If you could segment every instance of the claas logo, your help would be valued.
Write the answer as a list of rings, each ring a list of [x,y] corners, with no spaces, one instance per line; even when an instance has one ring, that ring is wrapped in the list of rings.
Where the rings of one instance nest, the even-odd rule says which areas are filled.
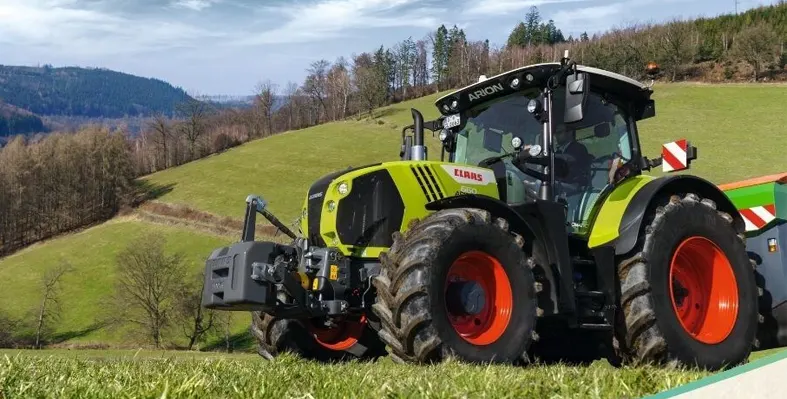
[[[465,178],[481,182],[483,181],[483,176],[479,173],[458,169],[454,169],[454,175],[457,177]]]

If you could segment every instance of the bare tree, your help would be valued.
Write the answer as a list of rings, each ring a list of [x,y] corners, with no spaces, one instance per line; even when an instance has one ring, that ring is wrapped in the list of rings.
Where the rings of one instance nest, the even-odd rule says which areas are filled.
[[[770,26],[761,23],[742,30],[736,37],[734,42],[732,51],[733,55],[741,58],[751,65],[753,69],[754,80],[757,81],[760,73],[767,65],[775,61],[778,53],[780,42],[778,35]]]
[[[312,63],[310,67],[307,71],[308,75],[303,86],[304,89],[318,106],[317,114],[314,120],[318,124],[320,120],[321,111],[327,113],[326,99],[327,83],[327,77],[328,69],[330,65],[328,61],[323,59]]]
[[[9,316],[1,311],[0,312],[0,348],[9,348],[15,346],[18,342],[18,332],[22,324],[20,320]]]
[[[200,274],[195,279],[180,285],[178,294],[177,309],[181,319],[181,325],[184,335],[189,341],[188,346],[188,350],[192,350],[195,344],[200,341],[202,337],[214,327],[214,312],[203,308],[201,301],[204,288],[204,275]]]
[[[117,286],[116,297],[120,311],[119,318],[123,321],[131,323],[141,328],[157,348],[161,347],[164,331],[171,323],[181,285],[185,275],[185,264],[183,254],[177,253],[169,255],[164,252],[165,238],[157,233],[151,233],[131,242],[117,257]]]
[[[327,86],[328,90],[327,95],[330,99],[331,117],[334,120],[344,119],[347,115],[350,97],[352,93],[352,83],[347,60],[343,57],[339,57],[330,69],[327,76]]]
[[[168,145],[172,136],[171,128],[168,120],[161,114],[157,114],[150,123],[149,126],[152,132],[151,138],[154,144],[158,147],[163,158],[163,164],[165,169],[170,167]]]
[[[354,76],[354,84],[358,92],[359,99],[361,103],[360,107],[367,109],[371,118],[374,108],[379,106],[384,102],[387,88],[386,83],[386,76],[380,66],[375,64],[370,54],[366,53],[362,53],[354,58],[353,74]]]
[[[696,46],[692,39],[695,31],[694,25],[690,23],[678,20],[674,20],[661,28],[661,46],[664,52],[665,62],[667,68],[671,73],[671,81],[677,80],[677,74],[680,67],[690,62],[696,54]]]
[[[264,125],[266,126],[267,130],[263,135],[269,135],[273,134],[273,116],[275,107],[276,93],[276,85],[269,80],[259,83],[256,87],[256,93],[255,105],[258,107],[260,116],[263,120]]]
[[[205,102],[191,98],[177,106],[178,111],[185,119],[180,126],[180,130],[186,140],[189,144],[189,151],[190,160],[195,159],[198,155],[196,151],[196,142],[205,135],[207,131],[207,122],[211,112],[210,106]]]
[[[287,130],[292,130],[294,126],[296,113],[296,96],[298,93],[299,88],[297,84],[293,82],[288,82],[284,93],[285,97],[285,103],[283,107],[285,114],[286,112],[287,126]]]
[[[36,329],[35,348],[40,350],[41,344],[42,332],[50,327],[50,323],[55,321],[60,312],[60,286],[63,276],[73,271],[73,267],[66,261],[62,261],[59,265],[53,269],[48,270],[44,275],[41,281],[41,286],[43,293],[43,297],[38,312],[38,317]]]

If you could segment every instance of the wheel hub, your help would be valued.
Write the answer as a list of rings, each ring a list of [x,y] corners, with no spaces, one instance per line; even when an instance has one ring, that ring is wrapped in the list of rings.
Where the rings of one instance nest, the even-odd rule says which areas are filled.
[[[462,281],[449,284],[448,291],[446,292],[449,311],[454,314],[471,315],[477,315],[481,313],[486,303],[486,293],[481,285],[475,281]]]

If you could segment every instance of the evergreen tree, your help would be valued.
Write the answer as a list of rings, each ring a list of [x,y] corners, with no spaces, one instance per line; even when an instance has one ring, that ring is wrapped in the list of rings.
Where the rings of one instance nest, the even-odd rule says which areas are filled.
[[[432,63],[432,73],[434,81],[440,86],[444,79],[448,65],[449,53],[448,31],[444,24],[437,29],[434,40]]]

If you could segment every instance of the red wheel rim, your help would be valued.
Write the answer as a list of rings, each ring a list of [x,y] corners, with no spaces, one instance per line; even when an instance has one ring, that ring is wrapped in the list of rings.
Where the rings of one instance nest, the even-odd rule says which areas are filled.
[[[703,237],[690,237],[682,242],[673,255],[670,267],[670,295],[673,308],[684,330],[697,340],[706,344],[716,344],[726,339],[732,331],[737,317],[739,304],[737,282],[730,262],[721,249],[711,241]]]
[[[511,286],[506,272],[496,258],[480,251],[471,251],[459,256],[449,269],[446,284],[446,306],[449,319],[451,324],[457,333],[466,341],[475,345],[488,345],[500,338],[506,330],[511,318],[513,303]],[[483,306],[478,313],[473,314],[457,311],[455,304],[449,304],[448,291],[452,284],[474,282],[483,290]]]
[[[339,326],[331,328],[327,328],[310,323],[310,329],[317,343],[326,348],[331,350],[338,351],[348,350],[358,342],[362,335],[366,326],[367,320],[365,316],[361,316],[360,321],[344,321]]]

